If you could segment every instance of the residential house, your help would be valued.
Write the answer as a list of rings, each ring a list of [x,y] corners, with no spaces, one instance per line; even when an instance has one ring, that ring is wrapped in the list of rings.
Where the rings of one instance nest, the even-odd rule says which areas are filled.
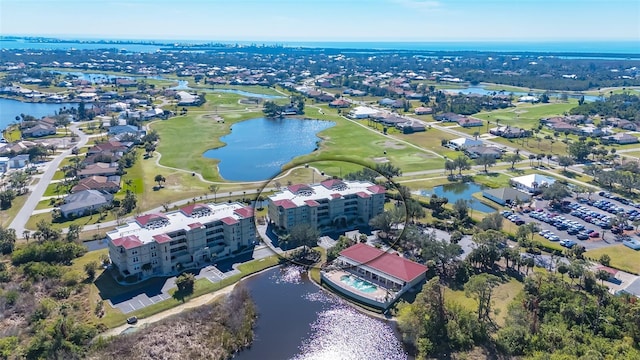
[[[523,129],[517,127],[507,126],[502,126],[500,127],[493,128],[489,130],[490,134],[507,138],[517,138],[528,137],[532,135],[532,131]]]
[[[348,117],[355,119],[363,119],[372,117],[378,114],[380,112],[379,111],[373,108],[361,106],[359,106],[352,109],[349,113]]]
[[[9,159],[9,163],[8,164],[10,169],[18,169],[26,167],[29,163],[30,162],[30,158],[28,154],[21,154],[13,157]]]
[[[68,195],[64,200],[64,204],[59,207],[61,214],[66,218],[83,216],[89,213],[98,211],[101,207],[112,204],[113,195],[95,190],[84,190],[73,194]]]
[[[378,103],[382,106],[392,106],[394,104],[395,100],[388,98],[384,98],[378,101]]]
[[[463,150],[466,148],[477,146],[482,146],[483,142],[480,140],[476,140],[468,138],[456,138],[458,139],[453,139],[449,141],[448,146],[453,149],[458,150]]]
[[[77,173],[77,177],[81,179],[92,176],[111,176],[119,174],[119,167],[117,163],[103,163],[99,162],[92,164],[88,165]]]
[[[346,108],[350,107],[350,102],[344,99],[337,99],[329,103],[329,107],[336,108]]]
[[[93,176],[84,178],[79,180],[78,184],[71,189],[71,193],[74,193],[86,190],[97,190],[102,192],[115,193],[120,190],[120,176],[115,175],[110,177],[102,176]]]
[[[9,168],[9,158],[7,157],[0,157],[0,173],[6,173]]]
[[[115,125],[117,126],[113,126],[109,127],[108,134],[114,136],[114,135],[127,134],[131,134],[137,136],[144,136],[146,133],[146,131],[142,130],[135,126],[131,125]]]
[[[179,99],[178,106],[191,106],[198,105],[200,102],[200,98],[197,94],[195,95],[189,93],[185,91],[177,91],[176,95]]]
[[[34,126],[22,131],[22,137],[39,137],[51,135],[55,135],[57,131],[55,127],[43,123],[39,123]]]
[[[308,185],[304,184],[293,185],[268,197],[268,213],[269,221],[276,227],[286,231],[299,224],[309,224],[318,229],[323,233],[337,228],[342,229],[360,224],[368,224],[369,220],[384,211],[385,188],[368,182],[334,180],[324,180],[319,184]]]
[[[124,144],[118,141],[109,140],[111,141],[99,143],[90,148],[87,152],[87,155],[91,155],[101,153],[119,153],[128,151],[128,147]]]
[[[397,128],[403,131],[404,134],[409,134],[417,132],[421,132],[426,131],[426,127],[425,126],[422,122],[416,121],[408,121],[408,122],[397,124],[396,127]]]
[[[614,144],[630,144],[637,143],[639,142],[638,137],[631,135],[627,133],[616,133],[616,134],[609,136],[604,137],[601,139],[603,143]]]
[[[464,148],[464,152],[471,158],[474,159],[483,156],[490,156],[496,159],[501,158],[502,154],[501,150],[495,147],[479,145],[480,146],[473,146]]]
[[[107,233],[109,256],[115,270],[123,276],[130,276],[141,279],[153,276],[165,276],[178,273],[185,269],[202,267],[246,250],[251,250],[256,240],[256,233],[253,208],[237,203],[223,204],[195,204],[184,207],[179,210],[166,213],[155,213],[138,216],[134,220]]]
[[[517,189],[531,194],[540,192],[541,188],[552,184],[556,181],[554,178],[539,174],[531,174],[522,176],[519,177],[515,177],[510,180],[511,184]]]
[[[458,122],[463,119],[467,117],[466,116],[453,113],[448,112],[450,113],[445,113],[434,115],[434,119],[438,121],[445,122]]]
[[[483,126],[483,121],[479,119],[471,117],[465,117],[463,118],[462,118],[457,121],[460,126],[465,128],[472,127],[476,127]]]
[[[417,115],[426,115],[431,114],[433,113],[433,109],[430,107],[418,107],[414,109],[414,113]]]

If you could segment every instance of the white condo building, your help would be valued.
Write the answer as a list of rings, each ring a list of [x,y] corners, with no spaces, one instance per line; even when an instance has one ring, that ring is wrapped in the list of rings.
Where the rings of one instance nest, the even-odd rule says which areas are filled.
[[[237,203],[223,204],[193,204],[172,212],[148,214],[136,217],[136,219],[107,233],[110,260],[122,276],[137,276],[140,280],[147,277],[172,274],[184,269],[203,266],[209,262],[235,254],[252,245],[256,238],[253,208]]]
[[[285,231],[298,224],[311,224],[322,232],[359,224],[367,224],[370,219],[383,212],[385,197],[385,187],[367,182],[351,181],[332,179],[311,185],[301,184],[289,186],[284,190],[268,197],[268,212],[269,220],[278,228]]]

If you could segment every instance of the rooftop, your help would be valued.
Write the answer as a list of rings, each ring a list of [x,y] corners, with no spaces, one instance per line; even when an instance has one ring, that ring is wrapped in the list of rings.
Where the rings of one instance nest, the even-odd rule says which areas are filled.
[[[361,197],[365,197],[377,194],[384,193],[384,188],[373,184],[369,182],[338,180],[330,179],[332,180],[326,180],[319,184],[308,185],[293,185],[282,191],[268,197],[273,203],[286,209],[307,205],[314,206],[317,202],[309,202],[310,200],[327,199],[333,199],[348,195],[357,195]],[[297,190],[296,192],[291,190]]]
[[[254,213],[246,210],[246,206],[239,203],[223,204],[200,204],[188,206],[182,209],[162,214],[155,213],[138,216],[135,221],[132,221],[107,233],[107,236],[115,243],[123,241],[118,239],[134,236],[143,244],[154,241],[162,243],[166,239],[165,234],[181,230],[188,231],[192,229],[201,227],[207,223],[219,220],[227,224],[235,224],[241,219],[250,217]],[[194,209],[206,209],[211,211],[194,211]],[[186,214],[194,214],[192,217]]]
[[[363,243],[359,243],[340,252],[340,255],[344,257],[365,265],[406,282],[410,282],[428,270],[426,266],[417,263],[403,258],[398,255],[389,253]]]

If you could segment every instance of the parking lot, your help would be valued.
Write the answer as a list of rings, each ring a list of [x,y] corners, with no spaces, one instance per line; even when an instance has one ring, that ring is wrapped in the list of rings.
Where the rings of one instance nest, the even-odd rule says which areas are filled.
[[[571,199],[564,202],[563,211],[558,211],[548,207],[548,201],[536,200],[536,208],[526,212],[511,214],[503,214],[507,219],[519,225],[531,222],[539,223],[539,235],[568,247],[578,244],[583,246],[588,250],[604,247],[621,243],[624,237],[636,237],[631,221],[640,220],[640,204],[634,204],[624,199],[615,199],[605,192],[603,195],[593,194],[590,199]],[[621,218],[627,219],[627,225],[622,228],[611,227]]]

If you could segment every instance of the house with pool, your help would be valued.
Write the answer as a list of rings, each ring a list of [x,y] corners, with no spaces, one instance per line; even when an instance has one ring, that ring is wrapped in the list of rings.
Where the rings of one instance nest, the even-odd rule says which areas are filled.
[[[426,278],[427,266],[406,259],[395,253],[386,252],[363,243],[359,243],[342,251],[339,256],[332,264],[321,271],[321,283],[346,297],[369,306],[383,310],[387,309],[405,292],[423,283]]]

